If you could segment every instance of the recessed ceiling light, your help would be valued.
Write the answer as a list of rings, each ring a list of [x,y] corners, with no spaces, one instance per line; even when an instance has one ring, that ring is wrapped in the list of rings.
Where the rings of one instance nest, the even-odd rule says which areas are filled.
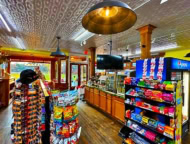
[[[161,0],[160,4],[162,4],[168,1],[169,0]]]

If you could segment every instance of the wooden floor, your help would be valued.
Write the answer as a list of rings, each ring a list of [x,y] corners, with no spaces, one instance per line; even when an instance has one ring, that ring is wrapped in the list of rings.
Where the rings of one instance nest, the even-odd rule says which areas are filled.
[[[10,105],[10,106],[6,108],[0,109],[0,144],[12,144],[11,139],[10,131],[11,131],[12,115],[12,105]]]
[[[98,111],[97,110],[82,102],[81,101],[78,105],[79,109],[79,122],[82,128],[81,136],[80,139],[79,144],[120,144],[122,143],[122,139],[118,136],[119,129],[123,126],[119,123],[114,121]]]
[[[82,128],[81,136],[79,142],[79,144],[121,144],[121,139],[118,135],[119,130],[122,126],[121,124],[115,121],[114,121],[100,112],[88,105],[82,102],[78,103],[79,109],[79,118],[80,124]],[[12,144],[11,141],[10,136],[10,132],[12,120],[12,107],[10,104],[10,106],[4,109],[0,109],[0,144]],[[183,139],[183,144],[190,144],[190,134]]]

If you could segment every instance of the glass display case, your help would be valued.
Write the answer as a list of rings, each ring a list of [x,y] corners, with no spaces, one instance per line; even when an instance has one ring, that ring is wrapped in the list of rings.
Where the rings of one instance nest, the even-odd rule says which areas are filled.
[[[116,88],[116,75],[114,74],[107,74],[106,87],[107,90],[112,92],[116,92],[117,91]]]
[[[116,81],[117,87],[117,93],[120,94],[125,94],[125,89],[124,80],[126,76],[127,78],[127,75],[123,74],[118,74],[117,77],[117,83]]]

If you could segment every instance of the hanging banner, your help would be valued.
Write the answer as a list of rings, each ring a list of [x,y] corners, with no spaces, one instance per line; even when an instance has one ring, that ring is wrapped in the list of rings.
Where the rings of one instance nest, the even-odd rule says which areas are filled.
[[[148,59],[145,59],[143,65],[143,74],[142,78],[145,79],[146,79],[147,73],[147,63]]]
[[[156,62],[156,58],[152,58],[154,59],[151,59],[151,63],[150,74],[150,79],[153,80],[154,79],[154,75]]]
[[[157,79],[161,81],[162,80],[162,76],[164,67],[164,58],[162,57],[160,58],[159,59],[159,64],[158,68]]]

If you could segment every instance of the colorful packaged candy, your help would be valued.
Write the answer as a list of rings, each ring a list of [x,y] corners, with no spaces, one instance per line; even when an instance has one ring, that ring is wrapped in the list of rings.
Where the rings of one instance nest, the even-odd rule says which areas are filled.
[[[162,97],[164,101],[171,102],[175,101],[174,100],[174,98],[173,94],[170,94],[164,93]]]
[[[62,131],[62,135],[67,138],[70,136],[69,131],[69,126],[67,124],[63,124]]]
[[[153,100],[163,101],[162,100],[162,92],[160,91],[154,91],[152,92],[153,94],[151,98]]]
[[[160,122],[158,122],[157,130],[161,133],[163,133],[166,125]]]
[[[158,124],[158,122],[157,121],[153,119],[149,119],[148,124],[150,126],[154,128],[157,128]]]
[[[165,143],[166,141],[164,137],[156,136],[156,138],[155,142],[158,143],[163,144],[167,144]]]
[[[168,114],[169,112],[169,116],[174,116],[175,108],[173,107],[169,107]]]
[[[167,126],[165,126],[164,133],[163,134],[171,138],[174,138],[174,128]]]
[[[152,111],[155,112],[159,113],[160,112],[160,108],[157,106],[152,106]]]
[[[142,123],[147,125],[149,120],[149,118],[145,116],[143,116],[142,119]]]
[[[145,134],[146,137],[152,141],[155,141],[156,137],[156,134],[152,132],[147,130]]]
[[[73,121],[69,123],[69,133],[72,134],[75,132],[75,125],[76,125],[75,121]]]
[[[130,110],[126,110],[126,116],[127,118],[131,118],[131,111]]]
[[[61,135],[62,133],[62,124],[58,124],[60,123],[56,124],[56,133],[57,135]]]
[[[165,88],[165,90],[174,91],[174,87],[175,88],[173,84],[167,84]]]
[[[54,106],[54,121],[58,123],[61,123],[62,121],[63,108],[61,107]]]
[[[76,105],[74,105],[73,108],[73,116],[74,116],[78,115],[79,111],[78,113],[78,109]]]
[[[135,120],[136,118],[136,113],[131,113],[131,119]]]
[[[131,138],[127,138],[126,140],[125,138],[125,143],[130,144],[135,144]]]
[[[135,120],[139,122],[140,124],[142,120],[142,116],[138,114],[136,114]]]
[[[73,116],[73,107],[71,106],[67,106],[69,107],[65,107],[64,110],[64,120],[70,120]]]
[[[134,132],[132,132],[131,134],[130,132],[130,136],[133,141],[137,144],[150,144],[150,143],[146,141]]]
[[[152,90],[149,90],[149,89],[145,91],[145,94],[146,98],[151,99],[153,95],[153,94]]]

